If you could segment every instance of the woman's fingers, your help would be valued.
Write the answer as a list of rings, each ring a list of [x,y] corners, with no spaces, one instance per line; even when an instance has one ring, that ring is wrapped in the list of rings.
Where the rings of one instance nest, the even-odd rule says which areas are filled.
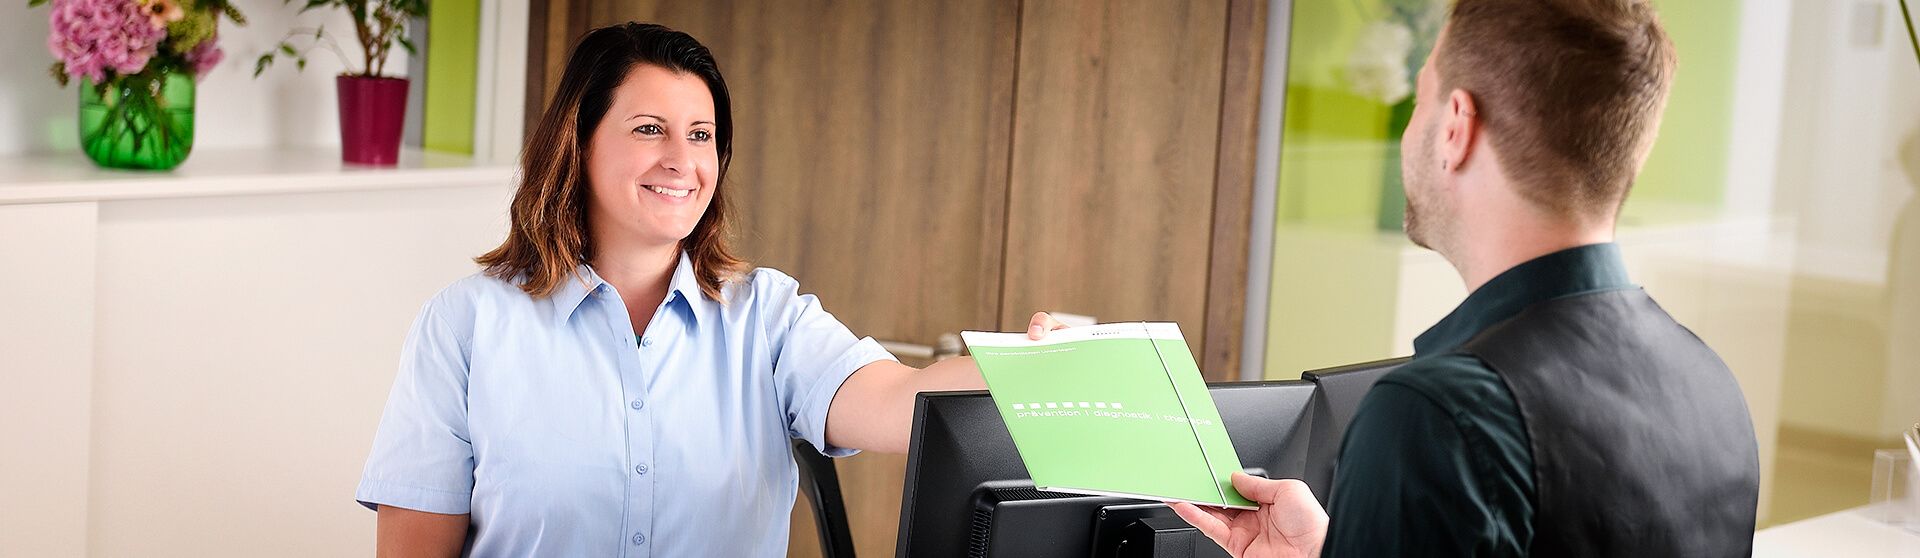
[[[1068,327],[1054,318],[1046,312],[1036,312],[1030,320],[1028,331],[1029,338],[1033,340],[1039,340],[1043,338],[1047,332]]]

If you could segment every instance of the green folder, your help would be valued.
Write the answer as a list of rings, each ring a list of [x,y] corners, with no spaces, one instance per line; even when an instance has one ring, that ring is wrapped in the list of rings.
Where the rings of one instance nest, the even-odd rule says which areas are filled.
[[[1133,322],[1054,330],[1043,341],[1032,341],[1023,333],[962,332],[963,337],[982,372],[992,397],[1038,490],[1180,502],[1255,510],[1255,503],[1236,493],[1229,476],[1242,468],[1218,412],[1176,323]]]

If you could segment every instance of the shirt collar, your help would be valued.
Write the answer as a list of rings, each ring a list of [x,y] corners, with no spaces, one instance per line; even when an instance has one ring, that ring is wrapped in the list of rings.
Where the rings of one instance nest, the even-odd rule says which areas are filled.
[[[574,274],[560,284],[553,294],[554,318],[557,323],[565,323],[588,297],[598,295],[618,298],[614,288],[597,274],[590,265],[580,265]],[[704,296],[690,258],[686,253],[682,251],[670,282],[666,302],[681,307],[696,324],[707,316],[713,302]]]
[[[1474,291],[1451,313],[1414,340],[1416,356],[1427,356],[1460,347],[1489,327],[1510,318],[1532,304],[1551,299],[1593,292],[1633,288],[1617,245],[1612,243],[1601,243],[1566,249],[1539,257],[1506,270]]]
[[[690,256],[683,251],[669,285],[668,303],[678,303],[696,323],[706,318],[715,302],[706,298],[700,284]]]

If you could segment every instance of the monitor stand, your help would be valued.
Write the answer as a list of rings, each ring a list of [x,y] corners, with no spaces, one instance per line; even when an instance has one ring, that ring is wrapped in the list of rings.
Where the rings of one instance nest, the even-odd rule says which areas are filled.
[[[1092,558],[1231,558],[1227,552],[1179,517],[1164,504],[1156,503],[1105,505],[1097,512],[1093,536],[1094,544],[1091,554]]]

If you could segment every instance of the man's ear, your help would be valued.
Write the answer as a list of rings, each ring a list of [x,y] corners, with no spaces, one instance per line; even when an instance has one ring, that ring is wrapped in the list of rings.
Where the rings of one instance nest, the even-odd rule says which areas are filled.
[[[1441,150],[1443,157],[1443,171],[1457,172],[1465,168],[1477,151],[1481,128],[1481,121],[1472,95],[1464,90],[1456,89],[1449,93],[1442,123]]]

